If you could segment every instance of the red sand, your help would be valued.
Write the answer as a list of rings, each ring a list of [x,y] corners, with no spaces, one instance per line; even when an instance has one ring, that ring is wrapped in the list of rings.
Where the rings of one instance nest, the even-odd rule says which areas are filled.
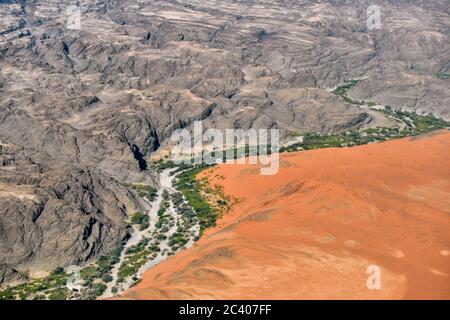
[[[260,176],[258,167],[250,165],[221,165],[202,174],[209,176],[212,183],[222,185],[226,194],[242,199],[231,211],[192,248],[176,255],[148,271],[140,284],[126,292],[124,298],[139,299],[210,299],[450,299],[450,132],[441,133],[413,139],[406,139],[346,149],[326,149],[282,155],[279,174],[272,176]],[[381,290],[368,290],[366,268],[373,264],[381,266]]]

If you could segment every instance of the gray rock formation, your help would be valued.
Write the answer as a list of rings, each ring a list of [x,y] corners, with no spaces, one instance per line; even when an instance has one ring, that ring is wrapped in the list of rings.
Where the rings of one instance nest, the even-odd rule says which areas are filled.
[[[0,144],[0,252],[3,280],[13,280],[18,278],[18,272],[12,272],[13,268],[20,271],[33,270],[46,270],[56,267],[84,263],[97,255],[114,249],[127,235],[127,226],[125,221],[128,212],[143,210],[140,202],[134,194],[127,190],[115,180],[106,176],[99,170],[79,166],[40,155],[30,155],[23,148],[7,144]]]

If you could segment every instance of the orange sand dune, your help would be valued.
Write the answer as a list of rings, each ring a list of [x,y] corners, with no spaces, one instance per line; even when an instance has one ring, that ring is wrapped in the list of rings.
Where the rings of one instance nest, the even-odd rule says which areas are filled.
[[[124,298],[153,299],[213,298],[220,299],[450,299],[450,135],[447,131],[433,135],[345,149],[327,149],[282,155],[279,174],[272,176],[260,176],[258,167],[250,165],[221,165],[206,172],[213,184],[222,185],[226,194],[242,199],[231,211],[192,248],[174,256],[147,272],[140,284],[126,292]],[[381,290],[369,290],[366,285],[368,265],[381,266]]]

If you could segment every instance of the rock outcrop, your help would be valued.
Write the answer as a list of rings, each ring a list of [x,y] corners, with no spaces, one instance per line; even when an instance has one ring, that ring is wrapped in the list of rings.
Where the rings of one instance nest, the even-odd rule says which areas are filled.
[[[0,257],[2,273],[2,280],[17,280],[20,274],[16,271],[39,270],[47,270],[55,267],[82,263],[90,260],[97,255],[106,253],[117,247],[122,240],[126,239],[128,233],[126,221],[127,214],[143,209],[139,199],[115,180],[98,170],[74,165],[70,163],[46,158],[44,162],[38,155],[29,155],[18,147],[0,144],[0,213]]]

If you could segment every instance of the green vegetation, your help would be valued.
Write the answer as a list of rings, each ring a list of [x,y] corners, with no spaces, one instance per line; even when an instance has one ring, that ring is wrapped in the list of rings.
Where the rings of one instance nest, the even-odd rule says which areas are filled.
[[[347,96],[349,90],[353,87],[358,83],[358,80],[350,80],[350,81],[336,88],[333,92],[335,94],[342,97],[346,102],[353,104],[360,104],[359,102],[352,99]]]
[[[68,294],[68,289],[66,288],[56,288],[58,289],[51,290],[47,293],[49,293],[48,298],[50,300],[64,300],[67,298]]]
[[[7,288],[0,292],[0,300],[32,299],[33,300],[55,300],[78,299],[95,299],[102,294],[106,289],[106,283],[112,280],[110,273],[113,265],[119,262],[121,253],[123,249],[123,243],[118,247],[107,255],[99,257],[95,264],[85,267],[80,270],[80,275],[83,287],[80,292],[76,291],[72,292],[68,289],[67,284],[68,278],[74,274],[67,274],[62,267],[58,267],[46,277],[39,279],[32,279],[22,284]]]
[[[203,165],[202,166],[198,166],[180,173],[175,184],[176,189],[180,191],[195,213],[199,221],[201,234],[207,228],[215,226],[217,220],[219,216],[219,212],[210,205],[202,195],[202,183],[195,179],[198,173],[209,166]]]
[[[131,220],[131,224],[138,225],[140,225],[140,229],[141,231],[147,229],[149,226],[149,216],[140,212],[136,212],[132,215]]]
[[[179,231],[178,231],[172,235],[171,236],[169,240],[169,246],[173,247],[171,248],[174,249],[179,249],[177,248],[182,247],[189,241],[188,239],[183,231],[183,229],[179,229]]]
[[[156,199],[158,192],[156,188],[152,186],[148,185],[128,184],[122,184],[126,187],[135,190],[141,198],[145,198],[151,202],[152,202]]]
[[[137,273],[142,266],[160,256],[170,255],[181,249],[191,240],[199,240],[198,232],[214,225],[219,215],[219,211],[209,205],[202,195],[203,181],[196,181],[196,174],[209,166],[194,166],[187,164],[176,166],[171,162],[164,162],[160,161],[156,164],[163,170],[167,168],[176,168],[170,174],[177,175],[174,186],[179,190],[170,194],[166,189],[162,194],[162,200],[157,213],[158,219],[155,225],[155,229],[151,234],[151,238],[144,238],[137,244],[127,249],[124,254],[125,258],[118,271],[117,285],[112,288],[112,293],[119,292],[121,284],[127,280],[131,279],[133,284],[138,283]],[[94,268],[84,270],[86,281],[85,285],[100,291],[95,285],[99,281],[106,284],[112,280],[109,274],[100,273]],[[148,222],[148,217],[140,212],[135,212],[130,219],[131,224],[141,225]],[[217,201],[219,207],[227,206],[227,201]],[[93,276],[101,278],[94,281]],[[173,216],[173,209],[177,214]]]
[[[262,146],[252,148],[247,143],[245,146],[239,147],[230,148],[227,150],[209,151],[203,150],[203,159],[205,159],[207,155],[210,158],[224,161],[230,160],[226,155],[231,154],[233,159],[238,159],[252,155],[267,154],[271,154],[271,145],[269,144],[262,149],[261,148]],[[175,164],[172,160],[166,161],[162,159],[153,162],[151,165],[152,168],[160,172],[167,169],[177,169],[170,173],[174,175],[186,170],[200,167],[204,168],[216,164],[199,165],[195,163],[200,159],[200,155],[196,157],[192,156],[187,163]],[[292,132],[291,135],[301,135],[301,133],[297,132]],[[204,161],[200,160],[199,162],[201,163]]]
[[[53,274],[57,275],[58,274],[63,274],[64,272],[64,268],[60,267],[56,267],[54,271],[53,270]]]
[[[197,220],[196,214],[190,206],[186,203],[185,202],[182,193],[178,192],[177,192],[173,194],[172,195],[172,202],[176,210],[181,218],[183,225],[184,229],[189,229],[198,223],[198,218]]]
[[[436,76],[438,79],[445,80],[450,79],[450,73],[440,73],[442,72],[438,73],[437,72]]]
[[[163,195],[163,199],[160,205],[160,207],[157,214],[159,218],[155,226],[156,226],[157,229],[162,229],[167,228],[170,223],[170,216],[167,212],[170,206],[170,200],[169,195],[167,191],[164,191],[162,197]]]
[[[287,152],[334,147],[346,147],[384,141],[396,138],[400,138],[408,136],[413,136],[433,131],[439,129],[446,129],[450,128],[450,123],[431,114],[426,115],[422,115],[415,112],[396,110],[389,106],[385,106],[385,109],[379,112],[383,112],[404,126],[401,128],[384,128],[380,127],[363,130],[355,130],[332,134],[326,134],[306,133],[303,138],[303,141],[289,146],[280,148],[280,152]],[[337,88],[334,93],[344,98],[347,102],[351,101],[352,104],[365,105],[370,108],[377,104],[374,102],[358,102],[346,96],[350,88],[356,85],[357,81],[353,80],[350,82]]]
[[[0,292],[0,300],[20,300],[31,299],[42,300],[46,299],[55,300],[63,300],[67,298],[69,294],[69,290],[66,286],[68,276],[61,267],[57,267],[51,274],[44,278],[31,280],[22,284],[7,288]]]
[[[162,195],[163,198],[158,211],[158,220],[155,225],[156,229],[152,234],[152,241],[148,238],[144,238],[137,244],[129,248],[125,252],[125,259],[121,266],[119,267],[117,284],[124,282],[128,278],[133,277],[133,283],[137,282],[136,274],[143,265],[156,258],[161,250],[159,246],[159,241],[163,241],[167,239],[166,233],[174,226],[173,218],[169,215],[168,211],[170,207],[170,194],[165,190]],[[138,224],[145,218],[140,212],[133,214],[132,222]]]
[[[334,147],[346,147],[384,141],[392,139],[418,135],[440,129],[450,128],[450,123],[431,115],[420,115],[414,112],[399,111],[395,111],[387,107],[384,112],[406,125],[402,128],[383,128],[379,127],[358,131],[354,130],[341,133],[323,135],[312,133],[305,134],[303,141],[289,146],[280,148],[280,152],[290,152],[294,151],[316,149]]]
[[[150,163],[150,168],[156,171],[160,172],[164,170],[173,168],[177,168],[180,167],[173,162],[174,161],[169,160],[167,161],[163,159],[159,159]]]
[[[440,129],[446,129],[450,128],[450,123],[442,119],[438,118],[431,114],[426,115],[422,115],[415,112],[411,112],[399,110],[394,110],[389,106],[387,106],[384,111],[388,115],[400,121],[407,126],[402,130],[408,135],[415,135],[432,131]]]
[[[336,147],[346,147],[365,144],[373,142],[386,140],[386,136],[381,134],[384,129],[370,129],[363,132],[353,131],[328,135],[323,135],[312,133],[305,134],[303,142],[298,143],[285,147],[280,148],[280,152],[290,152],[304,150],[308,150],[325,148]],[[390,135],[387,132],[386,135]]]
[[[142,266],[150,260],[156,258],[159,248],[147,238],[143,238],[138,244],[127,249],[125,253],[126,257],[124,261],[120,267],[119,267],[117,283],[121,283],[131,276],[134,276]]]
[[[292,137],[300,137],[304,135],[304,133],[300,131],[296,130],[289,132],[289,136]]]
[[[112,281],[113,281],[113,277],[109,274],[106,274],[102,276],[101,280],[106,283],[108,283]]]
[[[178,214],[177,226],[177,230],[169,237],[168,244],[174,252],[183,247],[189,242],[189,239],[197,240],[197,234],[192,228],[197,225],[199,221],[196,214],[192,208],[186,203],[183,194],[180,192],[176,192],[170,195],[173,203],[174,207]]]
[[[360,81],[358,80],[349,80],[349,81],[342,85],[336,88],[333,92],[335,94],[339,96],[343,99],[348,103],[360,106],[365,105],[370,108],[374,107],[374,106],[378,104],[372,101],[359,101],[349,97],[348,94],[349,90],[355,86]]]
[[[81,292],[81,298],[86,299],[95,299],[103,294],[106,289],[106,283],[112,280],[112,278],[110,274],[113,267],[116,264],[120,261],[120,256],[122,252],[125,243],[122,242],[116,249],[112,251],[107,255],[101,256],[97,259],[96,264],[86,267],[81,270],[81,278],[83,281],[83,285],[84,287]]]

